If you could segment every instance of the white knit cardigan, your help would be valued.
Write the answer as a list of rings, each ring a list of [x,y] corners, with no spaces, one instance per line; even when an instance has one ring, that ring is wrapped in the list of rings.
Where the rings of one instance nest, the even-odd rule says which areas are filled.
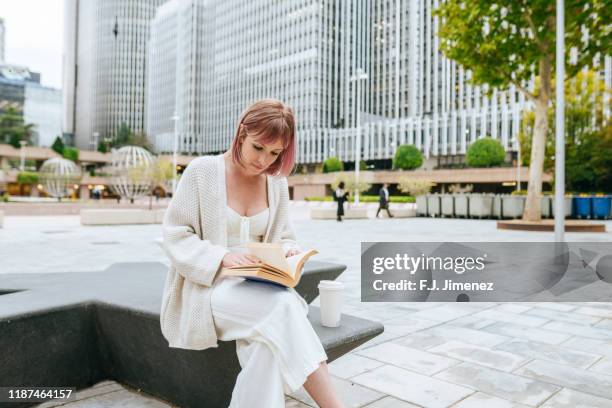
[[[227,202],[224,159],[222,155],[200,157],[190,163],[183,174],[175,194],[166,211],[163,223],[163,247],[171,262],[164,287],[160,317],[161,330],[170,347],[199,350],[218,346],[210,300],[213,282],[220,268],[223,257],[228,253],[226,225]],[[294,248],[299,250],[289,218],[289,201],[287,181],[285,177],[267,176],[268,198],[270,214],[264,242],[280,242],[285,251]]]

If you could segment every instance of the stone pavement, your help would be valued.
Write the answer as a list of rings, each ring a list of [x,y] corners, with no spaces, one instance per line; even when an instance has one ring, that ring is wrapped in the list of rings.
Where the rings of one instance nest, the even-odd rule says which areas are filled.
[[[329,365],[336,388],[347,406],[372,408],[435,407],[612,407],[612,303],[360,303],[359,269],[360,241],[552,241],[552,233],[539,233],[496,230],[495,221],[427,218],[332,221],[309,221],[307,203],[294,203],[292,210],[294,228],[302,246],[320,249],[318,259],[346,263],[349,269],[338,278],[348,286],[346,313],[383,321],[386,332]],[[0,234],[0,273],[27,273],[101,270],[113,263],[125,261],[167,261],[158,243],[161,227],[157,225],[110,227],[81,227],[76,216],[36,217],[8,217]],[[64,405],[70,407],[162,407],[170,405],[113,382],[105,382],[78,393],[79,400]],[[567,241],[587,241],[612,242],[612,232],[600,234],[567,233]],[[316,406],[303,389],[287,398],[287,408]],[[612,231],[612,222],[606,221],[608,231]]]

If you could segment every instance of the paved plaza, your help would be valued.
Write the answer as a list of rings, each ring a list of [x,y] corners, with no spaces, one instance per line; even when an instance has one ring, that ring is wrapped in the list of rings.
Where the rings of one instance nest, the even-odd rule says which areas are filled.
[[[380,321],[386,326],[383,334],[330,364],[336,387],[347,407],[390,408],[427,407],[612,407],[612,303],[360,303],[360,241],[552,241],[553,233],[499,231],[492,220],[431,219],[427,218],[348,220],[341,222],[308,219],[308,204],[299,202],[292,205],[293,226],[303,248],[315,247],[321,252],[315,259],[347,264],[348,268],[338,279],[347,285],[346,313]],[[0,233],[0,273],[39,273],[99,271],[117,262],[168,261],[160,247],[161,225],[106,227],[82,227],[77,216],[31,217],[8,216]],[[78,393],[78,400],[64,405],[68,407],[166,407],[170,405],[116,383],[108,381]],[[598,234],[566,233],[567,241],[612,242],[612,232]],[[287,398],[287,408],[316,406],[303,389]],[[607,230],[612,231],[612,222],[606,221]]]

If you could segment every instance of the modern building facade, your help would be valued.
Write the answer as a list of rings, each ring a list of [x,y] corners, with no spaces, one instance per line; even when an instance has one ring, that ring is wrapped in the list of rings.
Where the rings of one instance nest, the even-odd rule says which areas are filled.
[[[96,138],[113,137],[121,124],[125,123],[135,132],[144,132],[146,55],[150,23],[157,7],[166,0],[65,0],[64,59],[64,79],[63,126],[65,132],[73,134],[76,146],[80,148],[90,148]]]
[[[357,134],[361,137],[362,159],[391,159],[398,144],[411,143],[422,149],[426,156],[463,154],[471,142],[487,134],[499,139],[508,151],[515,149],[524,98],[514,89],[487,97],[483,89],[467,84],[468,74],[440,54],[436,34],[438,23],[432,12],[439,2],[432,0],[403,1],[395,0],[330,1],[303,0],[277,3],[270,0],[259,0],[246,3],[235,0],[203,2],[174,0],[160,9],[153,23],[150,51],[152,63],[149,69],[147,108],[150,113],[147,117],[148,134],[159,151],[172,151],[173,111],[180,111],[178,122],[180,151],[199,154],[217,152],[226,149],[234,133],[237,119],[246,105],[260,98],[273,97],[283,100],[294,108],[297,118],[299,136],[298,159],[300,163],[316,163],[334,155],[345,161],[354,161]],[[353,77],[359,68],[368,76],[359,83]],[[185,70],[178,65],[187,60],[195,69]],[[174,49],[181,50],[189,57],[177,58]]]
[[[5,26],[4,21],[0,16],[0,63],[4,62],[5,60]]]
[[[34,124],[32,139],[33,145],[44,146],[49,146],[57,136],[61,134],[61,90],[40,85],[40,74],[31,71],[26,67],[8,64],[0,64],[0,114],[10,108],[23,117],[25,124]]]

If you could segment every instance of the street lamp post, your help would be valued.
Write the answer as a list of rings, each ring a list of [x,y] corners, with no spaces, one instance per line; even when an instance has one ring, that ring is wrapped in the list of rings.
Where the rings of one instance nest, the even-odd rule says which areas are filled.
[[[356,130],[357,134],[355,160],[355,198],[354,203],[359,205],[359,180],[360,172],[361,150],[361,135],[360,112],[360,101],[361,97],[360,88],[361,80],[366,80],[369,76],[364,72],[362,68],[357,68],[354,74],[350,78],[350,82],[356,82]]]
[[[19,141],[21,147],[20,152],[20,171],[24,171],[25,169],[25,150],[24,148],[28,141],[22,140]]]
[[[178,139],[178,125],[179,117],[175,110],[175,112],[171,119],[174,121],[174,131],[173,154],[173,168],[172,191],[172,196],[174,197],[176,191],[177,179],[177,161]]]
[[[564,96],[564,81],[565,77],[564,66],[565,61],[564,54],[565,49],[564,36],[564,0],[556,0],[556,101],[555,116],[556,124],[555,128],[556,132],[555,155],[555,209],[554,222],[555,242],[564,242],[565,214],[564,194],[565,186],[565,149],[564,108],[565,103]]]

